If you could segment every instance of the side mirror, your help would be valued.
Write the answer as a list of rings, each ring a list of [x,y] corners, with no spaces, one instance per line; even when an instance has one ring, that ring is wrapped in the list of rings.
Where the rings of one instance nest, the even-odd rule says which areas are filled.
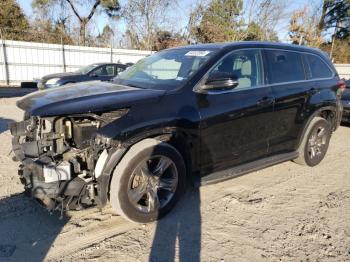
[[[233,89],[238,86],[239,82],[235,79],[231,78],[227,77],[229,78],[213,79],[208,79],[205,84],[201,86],[201,89],[205,91],[214,90],[228,90]]]
[[[90,73],[90,77],[98,77],[98,74],[94,73]]]

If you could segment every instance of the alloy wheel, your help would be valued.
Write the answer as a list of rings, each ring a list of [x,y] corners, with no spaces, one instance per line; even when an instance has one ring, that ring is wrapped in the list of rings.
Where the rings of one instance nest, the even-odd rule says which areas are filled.
[[[152,157],[141,162],[134,170],[129,180],[127,195],[132,205],[142,212],[147,213],[151,213],[163,208],[171,201],[175,194],[178,183],[178,172],[175,163],[169,158],[165,156],[152,156]]]
[[[315,128],[315,129],[310,136],[308,142],[308,152],[310,159],[314,159],[315,158],[323,155],[325,150],[325,147],[327,143],[327,135],[326,128],[322,126]]]

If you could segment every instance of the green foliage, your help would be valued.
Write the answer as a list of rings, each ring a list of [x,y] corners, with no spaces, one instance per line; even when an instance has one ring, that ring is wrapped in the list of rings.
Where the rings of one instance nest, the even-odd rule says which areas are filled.
[[[330,40],[321,44],[320,48],[325,51],[328,52],[335,63],[350,63],[350,0],[324,0],[322,7],[322,13],[319,20],[318,27],[319,32],[332,32],[332,36]]]
[[[251,22],[248,26],[246,30],[245,29],[245,33],[243,36],[243,40],[248,41],[266,41],[266,35],[270,36],[269,37],[269,41],[278,41],[278,37],[275,31],[269,31],[269,29],[265,28],[265,30],[259,25],[255,22]]]
[[[239,38],[239,36],[243,22],[241,15],[243,4],[242,0],[212,0],[207,7],[199,5],[192,15],[192,21],[194,24],[192,25],[191,32],[197,42],[207,43],[208,42],[218,42],[233,41]]]
[[[37,12],[43,14],[47,14],[51,12],[48,11],[53,11],[52,13],[54,13],[58,7],[61,9],[61,13],[69,13],[77,19],[79,23],[79,35],[80,43],[87,44],[91,44],[92,40],[93,40],[91,36],[87,31],[88,25],[94,15],[100,11],[104,13],[109,17],[114,18],[119,18],[121,8],[118,0],[94,0],[88,1],[92,4],[90,9],[86,15],[85,10],[86,1],[70,0],[32,0],[32,6]],[[48,20],[52,20],[52,18],[47,17]]]
[[[32,8],[35,9],[39,8],[43,8],[47,7],[51,2],[52,4],[52,0],[33,0],[31,4]]]
[[[185,39],[178,33],[173,33],[169,31],[163,30],[157,30],[153,45],[152,50],[157,51],[159,51],[165,49],[182,45],[185,45],[186,43]]]
[[[347,37],[349,38],[339,40],[335,38],[334,47],[333,45],[332,59],[334,63],[350,63],[350,37]],[[330,42],[326,42],[321,45],[320,48],[321,49],[326,52],[330,54],[331,52],[332,47],[332,43]]]
[[[350,0],[324,0],[323,5],[323,11],[322,16],[320,20],[319,27],[320,29],[325,30],[332,28],[336,28],[335,33],[335,37],[338,39],[346,39],[350,34]]]
[[[121,8],[120,4],[118,0],[101,0],[101,6],[106,13],[109,17],[118,17],[120,16],[120,12]]]
[[[29,24],[27,19],[18,4],[15,0],[2,0],[2,4],[0,10],[0,29],[2,29],[4,36],[13,40],[26,40],[26,34],[24,34],[24,31],[29,29]]]
[[[106,47],[110,47],[111,45],[111,40],[114,33],[111,27],[107,25],[103,28],[103,32],[96,37],[96,42],[98,46]]]

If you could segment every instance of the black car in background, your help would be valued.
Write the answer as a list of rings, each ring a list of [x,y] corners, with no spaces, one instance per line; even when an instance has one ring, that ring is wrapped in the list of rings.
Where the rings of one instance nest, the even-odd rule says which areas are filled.
[[[350,79],[346,81],[345,80],[346,86],[346,88],[342,96],[343,111],[342,122],[345,123],[350,123]]]
[[[186,183],[190,181],[197,185],[217,182],[289,160],[305,165],[314,166],[320,163],[326,154],[331,136],[340,124],[342,108],[340,98],[345,85],[327,56],[322,51],[301,46],[259,42],[239,42],[233,43],[196,45],[160,51],[142,60],[109,82],[93,81],[60,88],[54,88],[30,94],[18,101],[17,106],[26,112],[24,121],[10,124],[15,158],[22,163],[19,167],[19,176],[27,192],[40,201],[50,210],[79,209],[95,205],[103,208],[109,201],[116,212],[130,220],[143,223],[159,219],[172,209],[184,192]]]
[[[104,81],[108,81],[117,76],[121,72],[125,70],[128,66],[128,65],[113,63],[95,63],[81,68],[74,72],[70,72],[53,74],[47,75],[41,78],[37,84],[38,89],[42,89],[62,86],[70,83],[74,83],[88,81],[99,80]]]

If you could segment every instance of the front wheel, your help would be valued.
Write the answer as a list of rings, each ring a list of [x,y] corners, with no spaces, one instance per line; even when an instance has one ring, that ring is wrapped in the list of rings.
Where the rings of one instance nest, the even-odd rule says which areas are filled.
[[[166,143],[152,139],[145,139],[131,148],[121,161],[117,166],[113,174],[110,191],[110,201],[113,208],[121,215],[131,221],[142,223],[152,222],[160,218],[166,214],[172,209],[183,192],[185,188],[185,176],[186,171],[184,161],[179,152],[173,147]]]
[[[311,166],[315,166],[321,162],[324,158],[327,152],[331,135],[331,130],[329,122],[323,118],[319,117],[315,117],[309,125],[307,130],[304,135],[303,139],[298,151],[299,153],[299,157],[293,161],[299,164]]]

